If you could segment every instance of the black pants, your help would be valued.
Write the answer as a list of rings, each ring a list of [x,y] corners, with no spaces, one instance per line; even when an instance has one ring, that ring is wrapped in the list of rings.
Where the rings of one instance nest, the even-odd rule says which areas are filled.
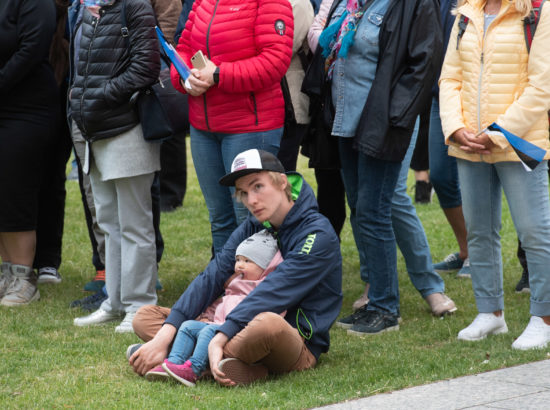
[[[163,142],[161,148],[160,192],[160,211],[170,211],[182,205],[186,191],[187,170],[186,155],[186,132],[175,135],[170,139]]]
[[[317,194],[317,199],[319,206],[319,212],[328,218],[339,238],[346,218],[345,190],[340,169],[323,169],[315,168],[315,175],[318,187]]]

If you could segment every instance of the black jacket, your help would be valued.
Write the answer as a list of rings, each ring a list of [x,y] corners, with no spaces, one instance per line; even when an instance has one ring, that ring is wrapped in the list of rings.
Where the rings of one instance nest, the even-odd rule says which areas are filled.
[[[148,0],[132,0],[126,2],[126,20],[129,33],[128,41],[129,47],[121,32],[122,23],[121,12],[122,0],[118,0],[112,5],[101,8],[99,20],[85,10],[82,20],[82,32],[79,55],[71,91],[71,114],[86,139],[91,141],[116,136],[134,127],[140,122],[135,108],[130,102],[131,96],[138,90],[154,83],[158,77],[160,68],[158,41],[154,28],[156,23],[153,10]]]
[[[438,0],[391,0],[380,29],[379,40],[380,53],[375,77],[364,107],[355,135],[355,147],[364,154],[380,159],[399,162],[403,160],[409,145],[416,118],[430,96],[430,90],[441,63],[443,51],[442,47],[441,26]],[[303,91],[309,94],[326,93],[331,88],[318,83],[325,79],[319,75],[319,67],[310,67],[304,81]],[[324,59],[319,57],[321,49],[318,45],[313,62],[324,65]],[[340,0],[335,0],[329,13],[328,23]],[[321,101],[331,101],[322,95]]]

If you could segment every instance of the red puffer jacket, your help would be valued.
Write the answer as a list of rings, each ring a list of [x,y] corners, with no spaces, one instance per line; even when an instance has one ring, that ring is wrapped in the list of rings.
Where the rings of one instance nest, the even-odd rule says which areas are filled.
[[[284,102],[280,82],[289,67],[292,54],[293,24],[292,9],[289,0],[196,0],[176,50],[191,68],[190,57],[200,49],[220,69],[219,84],[213,86],[204,94],[197,97],[189,96],[189,119],[193,127],[202,130],[227,133],[244,133],[271,130],[282,127],[284,122]],[[184,92],[180,84],[180,76],[172,66],[171,75],[172,83],[179,91]]]

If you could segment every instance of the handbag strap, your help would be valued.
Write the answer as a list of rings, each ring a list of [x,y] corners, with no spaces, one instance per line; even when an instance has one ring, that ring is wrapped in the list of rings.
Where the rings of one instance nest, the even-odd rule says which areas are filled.
[[[128,28],[126,16],[126,0],[122,0],[121,9],[121,34],[124,39],[126,48],[129,50],[130,49],[129,36],[130,32]],[[166,54],[161,44],[160,45],[160,40],[158,40],[159,44],[159,50],[160,56],[169,68],[171,64],[170,58]],[[158,21],[155,13],[153,13],[157,27],[161,27]]]

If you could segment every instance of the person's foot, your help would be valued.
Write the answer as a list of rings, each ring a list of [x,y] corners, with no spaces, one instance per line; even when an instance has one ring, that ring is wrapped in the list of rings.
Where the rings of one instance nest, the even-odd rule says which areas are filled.
[[[162,366],[163,365],[158,365],[160,366],[157,366],[145,373],[144,378],[149,381],[163,381],[170,380],[170,375],[166,372]]]
[[[108,322],[113,321],[120,319],[121,315],[117,313],[112,312],[108,312],[100,308],[88,316],[76,318],[74,320],[74,325],[81,327],[86,326],[103,324]]]
[[[103,301],[107,299],[107,295],[106,295],[102,288],[94,294],[85,297],[71,302],[70,307],[72,308],[79,307],[83,310],[91,312],[97,310],[102,305]]]
[[[347,333],[351,335],[362,336],[370,335],[390,331],[395,331],[399,330],[398,316],[390,313],[381,312],[376,310],[367,310],[366,315],[355,322],[352,327],[347,330]]]
[[[157,279],[156,284],[156,290],[158,291],[162,291],[163,289],[163,287],[159,279]]]
[[[348,329],[352,327],[357,321],[367,315],[367,310],[368,304],[361,307],[355,311],[351,314],[336,321],[336,326],[344,329]]]
[[[84,285],[84,290],[86,291],[93,292],[97,292],[102,289],[105,284],[105,270],[96,270],[96,275],[93,280],[89,282]]]
[[[7,286],[0,302],[1,305],[8,306],[19,306],[28,304],[39,299],[40,298],[40,294],[37,288],[37,280],[35,272],[30,268],[20,265],[11,265],[12,277]],[[17,273],[18,268],[25,270]]]
[[[368,304],[369,300],[368,295],[369,285],[366,285],[365,289],[363,293],[352,305],[352,309],[355,311],[367,304]]]
[[[51,283],[56,284],[61,283],[62,279],[57,269],[53,267],[43,267],[38,269],[38,276],[37,283],[40,284],[47,283]]]
[[[167,359],[165,359],[162,367],[167,374],[179,382],[189,387],[195,387],[198,377],[193,371],[189,360],[182,364],[176,364],[171,362]]]
[[[516,293],[530,293],[529,276],[528,270],[524,269],[522,273],[522,275],[515,288]]]
[[[126,351],[126,356],[127,360],[130,360],[130,357],[144,344],[139,343],[137,344],[133,344],[129,346],[128,347]]]
[[[458,334],[458,339],[468,341],[478,341],[487,337],[487,335],[494,335],[507,333],[508,329],[504,317],[504,312],[499,316],[497,316],[492,313],[479,313],[471,324],[467,327],[461,330]]]
[[[458,251],[457,253],[453,253],[448,255],[442,262],[437,263],[433,265],[434,270],[439,273],[445,273],[460,270],[463,266],[464,260],[460,258]]]
[[[431,203],[433,190],[433,187],[431,183],[426,181],[416,181],[415,190],[415,203],[422,204],[426,204]]]
[[[14,280],[13,276],[9,273],[3,273],[0,277],[0,300],[1,300],[10,286],[12,281]]]
[[[238,385],[244,385],[249,384],[255,381],[265,379],[268,374],[268,369],[264,366],[260,364],[255,364],[249,365],[238,359],[234,358],[227,358],[219,362],[218,369],[225,374],[226,377],[234,382]]]
[[[512,348],[520,350],[539,349],[545,348],[550,340],[550,326],[546,324],[541,317],[531,316],[529,323],[523,332],[512,344]]]
[[[441,316],[455,312],[457,308],[455,304],[448,296],[443,293],[438,292],[426,296],[425,300],[429,305],[433,315],[437,316]]]
[[[136,314],[135,312],[127,312],[125,316],[121,323],[117,326],[115,328],[115,332],[118,333],[133,333],[134,331],[132,324],[134,318]]]
[[[471,278],[470,266],[470,262],[468,256],[464,261],[462,266],[458,272],[456,276],[457,278],[466,279]]]

